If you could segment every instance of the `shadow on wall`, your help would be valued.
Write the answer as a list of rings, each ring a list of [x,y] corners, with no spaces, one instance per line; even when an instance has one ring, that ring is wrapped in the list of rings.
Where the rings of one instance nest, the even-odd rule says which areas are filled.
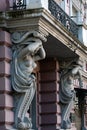
[[[9,0],[0,0],[0,11],[4,11],[9,10]]]

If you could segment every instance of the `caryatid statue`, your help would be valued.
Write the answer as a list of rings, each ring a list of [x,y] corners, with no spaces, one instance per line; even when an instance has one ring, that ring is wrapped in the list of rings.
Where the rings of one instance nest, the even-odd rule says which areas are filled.
[[[43,35],[35,31],[31,32],[28,32],[24,34],[22,34],[22,38],[20,33],[15,34],[14,33],[12,38],[13,46],[13,51],[12,68],[12,87],[15,91],[16,92],[15,97],[15,125],[14,127],[19,130],[30,130],[32,127],[31,119],[26,116],[26,114],[29,108],[35,93],[36,85],[36,81],[34,73],[33,75],[33,70],[36,68],[37,64],[35,62],[44,58],[45,58],[45,52],[43,47],[42,42],[41,40],[45,41],[46,40]]]
[[[60,93],[59,91],[60,96],[61,112],[61,117],[62,115],[61,120],[61,128],[64,129],[69,129],[71,128],[70,113],[72,109],[73,104],[73,100],[75,96],[74,84],[74,80],[77,79],[78,79],[79,83],[79,87],[82,88],[83,86],[82,75],[81,70],[82,72],[82,64],[80,60],[75,60],[77,61],[73,61],[68,64],[66,64],[64,69],[63,69],[61,73],[60,84]]]

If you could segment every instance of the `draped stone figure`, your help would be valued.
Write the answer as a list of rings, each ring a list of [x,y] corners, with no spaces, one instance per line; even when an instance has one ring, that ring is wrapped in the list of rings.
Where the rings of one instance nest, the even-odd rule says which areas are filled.
[[[83,87],[82,77],[81,70],[82,68],[81,63],[78,59],[78,61],[71,62],[70,64],[66,65],[66,68],[62,70],[64,71],[61,72],[60,85],[60,93],[59,91],[60,96],[61,112],[62,119],[61,124],[61,128],[64,129],[69,129],[71,128],[70,113],[72,109],[73,101],[75,94],[73,81],[75,80],[73,79],[78,79],[79,83],[79,86],[82,87]]]
[[[35,69],[37,65],[36,65],[35,61],[41,60],[41,59],[45,58],[45,52],[43,47],[42,44],[41,40],[44,40],[45,42],[45,38],[39,33],[34,31],[35,32],[28,32],[24,34],[21,35],[20,33],[15,34],[14,33],[12,38],[13,46],[13,50],[12,67],[12,87],[15,91],[16,93],[14,94],[15,110],[14,108],[15,118],[15,125],[14,127],[19,130],[28,130],[32,129],[32,128],[31,117],[30,119],[27,115],[27,112],[29,108],[35,93],[36,85],[36,79],[34,74],[33,73],[34,67]]]

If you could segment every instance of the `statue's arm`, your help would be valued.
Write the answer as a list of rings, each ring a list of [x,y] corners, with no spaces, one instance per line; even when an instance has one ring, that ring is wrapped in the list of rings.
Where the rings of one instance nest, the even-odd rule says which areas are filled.
[[[34,56],[34,60],[36,61],[42,59],[44,59],[46,55],[45,51],[42,45],[41,49],[40,47],[38,51]]]
[[[38,42],[29,42],[27,46],[26,46],[22,49],[20,51],[18,55],[19,58],[22,58],[28,54],[32,55],[32,56],[41,48],[42,44],[39,40]]]
[[[81,70],[81,67],[79,66],[75,67],[72,71],[73,76],[74,74],[74,78],[79,80],[79,84],[82,89],[83,85],[82,76]]]

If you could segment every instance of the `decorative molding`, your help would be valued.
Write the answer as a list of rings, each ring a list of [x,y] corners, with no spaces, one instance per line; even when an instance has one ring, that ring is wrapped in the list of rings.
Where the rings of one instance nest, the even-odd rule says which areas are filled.
[[[15,124],[14,128],[22,130],[30,130],[32,127],[31,118],[26,117],[27,112],[29,108],[35,93],[36,85],[36,80],[34,72],[33,74],[34,67],[35,69],[37,65],[36,65],[35,61],[41,60],[41,59],[45,58],[45,52],[42,43],[42,41],[46,41],[46,39],[43,35],[38,32],[34,31],[30,31],[32,32],[16,32],[12,34],[13,50],[12,68],[12,74],[11,72],[12,82],[12,87],[15,91],[14,96],[14,102],[15,106],[14,110],[15,116]]]
[[[62,71],[61,69],[60,84],[60,90],[59,92],[60,96],[61,112],[62,120],[61,125],[61,129],[71,129],[70,113],[72,109],[74,97],[75,97],[75,93],[73,81],[76,79],[78,79],[80,88],[84,87],[83,86],[82,75],[81,71],[82,69],[82,64],[80,60],[78,59],[74,59],[74,60],[66,62],[63,62],[61,66]]]

